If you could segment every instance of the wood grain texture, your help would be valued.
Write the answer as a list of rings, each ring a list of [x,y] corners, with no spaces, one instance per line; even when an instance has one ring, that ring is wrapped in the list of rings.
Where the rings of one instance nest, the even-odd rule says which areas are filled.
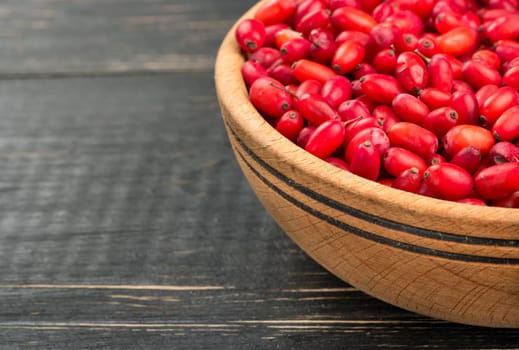
[[[482,326],[519,328],[519,241],[516,236],[519,226],[519,213],[515,209],[462,205],[396,190],[353,175],[314,157],[278,133],[250,104],[240,70],[243,58],[231,30],[220,48],[216,65],[216,87],[224,121],[237,159],[250,184],[261,201],[285,232],[306,252],[326,268],[345,281],[378,298],[411,311],[441,319]],[[253,9],[241,18],[252,16]]]
[[[378,348],[485,349],[518,349],[519,331],[462,326],[418,316],[376,300],[337,279],[304,254],[275,224],[252,192],[235,161],[221,121],[214,89],[212,60],[227,28],[253,1],[111,0],[7,0],[0,3],[0,79],[0,166],[0,349],[374,349]]]
[[[214,63],[214,55],[223,35],[239,14],[233,1],[225,0],[216,2],[179,0],[172,1],[160,0],[74,0],[68,1],[36,0],[12,1],[0,3],[0,78],[24,78],[38,76],[54,76],[123,74],[129,72],[144,74],[152,72],[191,71],[211,71]],[[237,5],[243,10],[254,3],[248,0]]]

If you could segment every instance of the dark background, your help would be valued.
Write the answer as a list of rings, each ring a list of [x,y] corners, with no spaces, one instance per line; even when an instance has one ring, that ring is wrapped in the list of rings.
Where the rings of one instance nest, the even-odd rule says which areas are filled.
[[[287,238],[259,204],[237,166],[223,128],[214,89],[213,70],[215,55],[225,32],[254,1],[220,0],[5,0],[0,3],[0,349],[48,348],[53,349],[165,349],[390,349],[519,349],[519,330],[487,329],[453,324],[419,316],[382,303],[340,281],[311,260]]]

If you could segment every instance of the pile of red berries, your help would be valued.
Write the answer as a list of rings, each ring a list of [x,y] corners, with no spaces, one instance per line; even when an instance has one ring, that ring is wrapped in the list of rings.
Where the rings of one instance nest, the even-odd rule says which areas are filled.
[[[279,132],[310,153],[352,173],[403,190],[442,199],[480,205],[519,207],[519,0],[268,0],[258,8],[253,17],[241,21],[236,28],[235,37],[246,58],[241,70],[252,104]]]

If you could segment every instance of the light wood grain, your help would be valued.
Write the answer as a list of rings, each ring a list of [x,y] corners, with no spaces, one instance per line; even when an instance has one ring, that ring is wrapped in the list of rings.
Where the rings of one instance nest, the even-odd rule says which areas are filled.
[[[216,84],[223,117],[234,152],[246,177],[262,203],[288,235],[305,251],[323,266],[344,280],[367,293],[397,306],[432,317],[469,324],[499,327],[519,327],[519,211],[512,209],[472,206],[434,199],[396,190],[343,171],[314,157],[277,133],[254,109],[248,101],[247,92],[239,68],[244,59],[230,31],[221,47],[216,65]],[[244,16],[252,15],[254,8]]]

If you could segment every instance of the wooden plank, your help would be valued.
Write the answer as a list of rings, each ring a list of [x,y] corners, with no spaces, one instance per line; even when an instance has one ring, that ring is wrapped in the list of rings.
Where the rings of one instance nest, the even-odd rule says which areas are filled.
[[[216,50],[225,33],[240,14],[253,4],[252,0],[240,1],[239,7],[231,0],[213,2],[181,0],[170,1],[162,0],[73,0],[69,1],[53,0],[32,0],[16,1],[12,0],[0,3],[0,78],[24,78],[38,76],[88,75],[183,71],[208,71],[212,69]]]
[[[517,332],[461,326],[416,317],[398,318],[399,311],[393,309],[393,318],[388,318],[387,308],[358,292],[330,291],[326,292],[268,291],[260,288],[254,291],[224,289],[217,292],[184,291],[170,292],[146,290],[140,293],[104,289],[96,291],[79,289],[62,293],[55,288],[13,289],[2,288],[2,297],[9,306],[4,312],[24,313],[28,316],[21,319],[0,322],[3,345],[27,345],[63,348],[85,348],[89,347],[125,348],[134,347],[159,348],[170,345],[181,349],[218,347],[231,349],[240,348],[261,349],[279,347],[285,349],[309,349],[314,348],[341,349],[345,348],[366,349],[397,347],[407,348],[464,349],[515,349],[519,340]],[[366,314],[379,315],[370,319],[356,318],[354,309],[360,309]]]

